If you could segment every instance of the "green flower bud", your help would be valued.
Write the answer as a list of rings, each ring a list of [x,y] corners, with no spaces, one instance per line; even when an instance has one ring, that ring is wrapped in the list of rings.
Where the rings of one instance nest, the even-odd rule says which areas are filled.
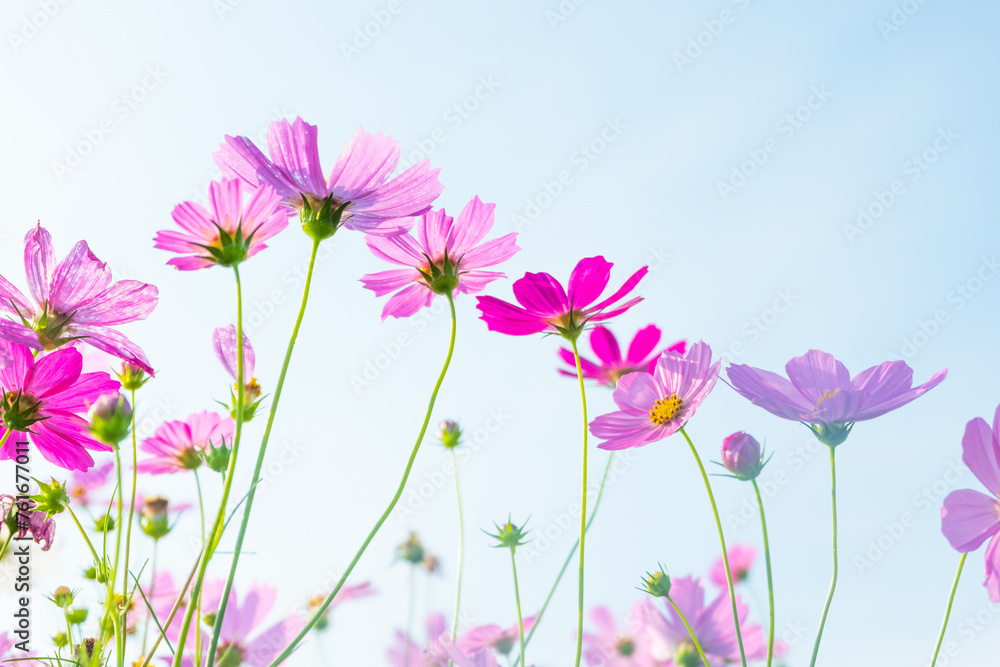
[[[107,532],[110,533],[115,529],[116,524],[115,519],[111,514],[107,514],[100,517],[95,520],[96,530],[101,533]]]
[[[669,597],[671,586],[671,580],[669,575],[665,574],[661,565],[661,570],[651,574],[647,572],[647,576],[643,580],[644,588],[645,592],[657,597]]]
[[[96,568],[92,566],[84,570],[83,574],[86,579],[91,580],[96,580],[97,576],[97,572]]]
[[[408,540],[397,547],[397,554],[399,558],[415,565],[423,562],[425,555],[425,550],[415,532],[411,532]]]
[[[141,511],[140,518],[140,527],[144,533],[155,540],[159,540],[170,532],[171,528],[169,524],[168,515],[168,499],[161,497],[145,498]]]
[[[116,445],[126,438],[129,434],[133,410],[123,394],[113,394],[100,397],[92,406],[89,413],[90,431],[95,438],[107,444]]]
[[[208,448],[203,453],[203,457],[205,462],[209,468],[218,473],[223,473],[228,469],[231,453],[231,449],[227,447],[223,439],[221,446],[216,447],[210,442]]]
[[[341,224],[343,214],[351,202],[340,202],[333,194],[320,201],[310,199],[308,195],[303,194],[299,214],[303,232],[317,243],[333,236]]]
[[[58,607],[65,609],[72,605],[74,598],[74,593],[67,587],[61,586],[56,588],[50,600],[55,603]]]
[[[121,371],[116,374],[124,390],[129,391],[136,391],[150,380],[152,376],[147,376],[146,372],[124,361],[121,366]]]
[[[491,545],[497,548],[504,547],[513,549],[528,542],[524,538],[529,531],[525,530],[523,526],[519,527],[511,523],[509,517],[507,522],[502,525],[494,524],[498,532],[494,535],[487,532],[486,534],[498,540],[499,544]]]
[[[88,614],[88,610],[85,608],[79,608],[77,609],[71,609],[67,611],[66,615],[70,624],[75,625],[81,625],[87,620]]]
[[[459,445],[462,433],[456,421],[447,419],[440,422],[437,436],[442,445],[448,449],[453,449]]]
[[[63,511],[68,506],[70,499],[64,484],[60,484],[53,477],[48,484],[35,480],[39,487],[39,493],[29,498],[37,504],[33,511],[45,512],[47,519]]]
[[[832,448],[842,444],[847,438],[854,426],[854,422],[838,422],[830,423],[812,424],[808,425],[820,442]]]
[[[64,648],[68,645],[70,640],[65,633],[59,633],[53,637],[52,640],[56,647],[60,648]]]

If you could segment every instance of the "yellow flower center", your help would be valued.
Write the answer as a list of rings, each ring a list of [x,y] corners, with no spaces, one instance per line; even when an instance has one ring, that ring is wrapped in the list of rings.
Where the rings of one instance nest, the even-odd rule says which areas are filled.
[[[823,393],[817,401],[814,410],[818,410],[823,401],[829,398],[831,398],[837,395],[840,389],[838,388],[831,391],[829,390],[824,391]]]
[[[674,394],[672,394],[656,401],[653,408],[649,412],[651,422],[657,426],[661,426],[673,420],[681,411],[683,407],[683,401]]]

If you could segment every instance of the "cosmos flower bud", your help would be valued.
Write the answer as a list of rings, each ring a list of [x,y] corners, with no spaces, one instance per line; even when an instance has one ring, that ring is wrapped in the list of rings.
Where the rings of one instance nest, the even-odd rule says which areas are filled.
[[[209,468],[218,473],[224,473],[228,468],[231,453],[231,449],[226,446],[224,438],[220,447],[216,447],[210,441],[208,447],[203,453],[204,459]]]
[[[33,509],[37,512],[44,512],[46,520],[65,510],[69,503],[70,499],[64,485],[52,478],[49,483],[45,483],[35,480],[39,487],[39,493],[29,498],[37,504]]]
[[[648,593],[656,597],[669,597],[671,589],[671,579],[663,570],[661,565],[661,570],[654,573],[648,573],[643,579],[644,590]]]
[[[737,479],[747,481],[755,479],[760,473],[766,463],[761,445],[755,438],[744,432],[740,431],[732,434],[724,439],[722,449],[722,458],[724,467]]]
[[[523,524],[520,528],[512,523],[508,517],[508,522],[502,525],[494,524],[498,532],[495,534],[486,533],[500,542],[493,546],[497,548],[504,547],[513,549],[528,542],[523,538],[531,531],[525,530]]]
[[[107,444],[116,445],[126,438],[129,433],[133,410],[123,394],[117,393],[102,396],[92,405],[89,413],[90,431],[98,440]]]
[[[462,433],[456,421],[447,419],[440,422],[438,429],[437,437],[443,446],[449,449],[453,449],[459,445]]]
[[[79,609],[71,609],[66,612],[66,616],[69,623],[73,625],[80,625],[84,623],[88,616],[88,610],[84,607]]]
[[[64,648],[69,644],[69,640],[66,633],[59,633],[53,637],[52,640],[56,647],[60,648]]]
[[[397,547],[397,554],[399,558],[415,565],[423,562],[425,555],[425,550],[415,532],[411,532],[408,540]]]
[[[95,528],[97,532],[102,533],[111,532],[115,529],[116,523],[114,517],[110,514],[106,514],[95,519]]]
[[[65,609],[72,605],[74,598],[74,594],[68,587],[60,586],[55,589],[51,598],[50,599],[59,607]]]
[[[149,381],[151,378],[145,371],[127,362],[123,362],[121,366],[121,370],[116,374],[124,390],[129,391],[136,391]]]
[[[145,498],[141,511],[140,520],[140,526],[144,533],[153,539],[158,540],[170,532],[170,527],[168,519],[168,499],[161,497]]]

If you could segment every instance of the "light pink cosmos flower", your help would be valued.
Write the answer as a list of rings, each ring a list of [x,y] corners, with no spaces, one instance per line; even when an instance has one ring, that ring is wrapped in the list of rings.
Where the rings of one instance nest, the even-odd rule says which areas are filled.
[[[642,371],[651,374],[654,370],[659,354],[654,352],[663,334],[659,328],[651,324],[636,333],[629,346],[627,354],[623,359],[617,339],[610,330],[602,326],[598,326],[592,329],[590,336],[591,347],[598,359],[596,363],[581,356],[580,362],[584,378],[597,380],[598,384],[614,387],[619,378],[631,372]],[[561,348],[559,354],[564,363],[570,366],[571,370],[559,369],[560,374],[573,378],[577,377],[575,357],[571,349]],[[683,355],[686,349],[686,341],[681,340],[674,343],[662,351],[673,351]]]
[[[0,635],[0,665],[12,665],[16,667],[40,667],[44,664],[35,660],[25,660],[35,656],[35,652],[24,652],[17,648],[18,638],[3,631]]]
[[[684,354],[668,351],[660,356],[653,374],[631,373],[618,380],[613,399],[620,410],[595,418],[590,425],[590,431],[594,436],[606,440],[597,447],[608,450],[616,450],[646,445],[672,435],[690,419],[716,384],[721,362],[711,363],[711,347],[700,340]]]
[[[204,411],[190,415],[186,420],[177,420],[166,422],[155,431],[153,436],[144,440],[140,447],[141,451],[152,456],[138,463],[138,470],[145,473],[156,474],[174,473],[186,470],[194,470],[201,466],[204,452],[211,446],[219,447],[224,444],[230,444],[234,434],[235,423],[232,419],[213,412]]]
[[[391,237],[367,236],[366,241],[372,253],[383,260],[409,268],[379,272],[362,276],[361,281],[378,296],[396,292],[386,303],[382,312],[383,321],[390,315],[397,318],[410,316],[432,303],[435,294],[481,292],[490,282],[507,276],[500,272],[480,270],[507,260],[521,249],[516,245],[516,232],[480,244],[493,225],[495,204],[485,204],[476,196],[465,206],[455,222],[442,208],[423,214],[416,224],[416,238],[408,234]]]
[[[756,553],[752,546],[742,545],[736,545],[728,549],[727,553],[734,584],[739,583],[746,580],[755,561]],[[711,572],[711,579],[715,584],[728,590],[728,584],[723,560],[720,556],[714,563]]]
[[[37,504],[32,500],[23,498],[20,502],[13,496],[0,493],[0,524],[6,525],[9,520],[16,528],[16,539],[23,539],[30,534],[34,542],[41,545],[42,551],[47,551],[51,548],[56,528],[54,518],[47,518],[45,511],[33,511]],[[4,654],[0,649],[0,658]]]
[[[144,319],[153,311],[159,299],[156,286],[132,280],[113,281],[110,269],[92,253],[86,241],[79,241],[66,257],[57,263],[50,235],[40,224],[26,234],[24,257],[31,299],[27,298],[10,282],[0,276],[0,311],[15,321],[0,319],[0,337],[36,349],[51,349],[81,341],[141,368],[152,375],[153,370],[142,350],[122,334],[111,327]]]
[[[74,504],[83,507],[89,506],[93,500],[91,494],[95,491],[100,489],[106,485],[114,469],[114,463],[110,461],[100,466],[96,466],[85,472],[74,471],[67,485],[67,492]]]
[[[119,390],[120,384],[107,373],[81,373],[82,355],[74,348],[64,348],[42,356],[36,361],[27,347],[0,340],[0,358],[9,358],[10,364],[0,368],[0,385],[3,391],[2,414],[1,439],[9,429],[13,431],[0,451],[0,460],[15,459],[17,441],[29,440],[47,461],[67,470],[86,470],[95,463],[88,451],[112,451],[112,447],[93,438],[87,420],[83,417],[90,405],[102,396]]]
[[[650,636],[642,620],[642,603],[637,603],[630,615],[630,628],[624,630],[620,629],[611,610],[604,606],[595,607],[590,614],[591,621],[597,628],[597,633],[583,633],[584,650],[583,657],[591,667],[653,667]]]
[[[479,626],[471,629],[458,638],[457,645],[461,651],[471,654],[485,650],[492,650],[501,655],[509,656],[511,652],[519,643],[519,626],[515,624],[505,630],[497,625],[489,625]],[[523,619],[525,637],[533,629],[537,616],[531,616]]]
[[[513,293],[521,308],[491,296],[477,296],[479,309],[490,330],[510,335],[529,335],[535,333],[556,333],[575,339],[588,323],[604,321],[623,313],[643,299],[636,297],[622,304],[618,303],[635,288],[648,271],[648,267],[642,267],[626,280],[624,285],[607,298],[595,303],[609,283],[612,264],[600,256],[580,260],[571,274],[567,290],[549,273],[527,273],[513,284]]]
[[[186,201],[174,207],[172,218],[183,231],[163,230],[156,233],[154,247],[182,255],[166,262],[180,270],[195,270],[217,266],[235,266],[266,248],[264,241],[274,236],[287,226],[290,212],[280,204],[280,197],[271,186],[252,187],[237,179],[225,179],[211,182],[209,188],[209,211],[196,202]]]
[[[425,648],[413,638],[398,629],[395,633],[395,642],[387,651],[387,657],[392,667],[438,667],[441,659],[447,660],[447,656],[443,651],[437,639],[432,639],[429,646]],[[435,612],[428,615],[426,619],[427,637],[432,638],[439,638],[445,634],[445,615]]]
[[[320,163],[316,127],[296,118],[293,122],[283,119],[272,122],[268,131],[268,159],[249,138],[227,136],[213,157],[226,176],[239,178],[251,185],[268,184],[281,196],[285,205],[299,209],[305,204],[317,211],[328,199],[335,207],[347,204],[340,223],[343,227],[371,234],[392,235],[403,233],[413,225],[408,218],[425,213],[444,188],[438,181],[438,169],[430,169],[428,160],[420,161],[390,181],[400,157],[399,144],[389,136],[368,134],[362,127],[357,129],[341,152],[328,178],[324,176]]]
[[[469,652],[461,649],[450,641],[449,635],[446,631],[440,635],[434,643],[436,653],[441,655],[431,664],[441,667],[448,667],[451,663],[456,667],[499,667],[498,662],[489,650],[484,650]],[[434,655],[428,651],[429,656]]]
[[[802,356],[791,359],[785,366],[788,379],[772,372],[743,365],[731,365],[727,367],[728,380],[738,393],[776,416],[805,423],[813,430],[819,440],[830,446],[840,445],[847,437],[855,422],[873,419],[905,405],[941,383],[947,375],[947,369],[939,371],[922,385],[913,388],[913,370],[903,361],[888,361],[864,370],[852,378],[844,365],[828,353],[817,350],[810,350]]]
[[[976,550],[990,539],[985,556],[985,585],[992,602],[1000,602],[1000,405],[995,411],[992,429],[984,419],[977,417],[967,423],[963,440],[963,461],[992,496],[970,489],[953,491],[946,497],[941,511],[942,531],[954,549],[962,553],[968,553]]]
[[[670,597],[684,615],[711,664],[716,666],[741,661],[728,590],[720,592],[716,598],[706,605],[704,588],[700,580],[685,577],[672,580]],[[670,605],[664,602],[665,613],[646,599],[645,621],[651,640],[651,656],[665,667],[682,667],[701,664],[688,630]],[[745,652],[748,659],[761,659],[766,657],[766,645],[761,626],[747,623],[749,608],[737,597],[736,602]]]
[[[236,341],[236,325],[230,325],[226,327],[216,328],[213,333],[213,349],[218,359],[233,380],[238,380],[238,351]],[[243,374],[244,382],[248,383],[253,376],[255,364],[255,353],[248,337],[244,332],[243,337]]]

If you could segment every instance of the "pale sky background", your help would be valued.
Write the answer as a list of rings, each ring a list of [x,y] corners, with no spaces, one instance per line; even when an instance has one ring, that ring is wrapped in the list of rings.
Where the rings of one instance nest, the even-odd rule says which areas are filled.
[[[161,303],[148,321],[124,328],[162,371],[138,399],[145,435],[165,418],[179,419],[228,397],[227,378],[211,354],[210,331],[235,317],[233,282],[227,270],[176,273],[151,243],[176,203],[199,196],[217,173],[210,156],[226,133],[261,137],[272,118],[299,115],[317,126],[327,171],[355,127],[393,134],[406,156],[429,155],[447,188],[438,202],[454,214],[474,195],[497,204],[495,235],[519,229],[522,252],[503,267],[511,278],[543,269],[564,280],[580,257],[602,254],[616,264],[615,283],[646,262],[655,269],[638,290],[647,298],[613,326],[622,338],[653,321],[669,340],[702,338],[737,362],[776,370],[811,347],[833,352],[854,373],[893,356],[907,358],[920,382],[946,366],[950,377],[923,400],[857,428],[839,451],[841,584],[828,624],[820,664],[927,665],[958,559],[940,533],[939,504],[948,491],[980,485],[957,463],[965,421],[992,413],[1000,399],[995,331],[1000,294],[996,217],[998,8],[988,3],[848,2],[570,2],[451,3],[405,0],[351,3],[184,0],[167,4],[7,0],[1,14],[0,176],[6,203],[0,259],[3,275],[24,286],[21,237],[38,219],[52,232],[60,257],[82,237],[119,275],[157,284]],[[286,386],[238,581],[279,585],[274,621],[323,587],[344,567],[395,489],[445,351],[448,321],[444,312],[380,324],[381,303],[356,280],[382,268],[357,233],[343,232],[324,255]],[[480,531],[498,520],[532,518],[538,555],[520,561],[524,612],[537,610],[575,536],[556,521],[579,496],[580,418],[575,384],[557,375],[556,338],[508,338],[487,331],[470,297],[461,297],[457,353],[433,418],[456,417],[472,434],[499,411],[504,421],[461,466],[468,536],[464,607],[472,623],[514,623],[509,560]],[[688,427],[705,459],[716,459],[723,436],[744,428],[767,442],[775,457],[763,475],[776,576],[779,632],[791,643],[789,665],[806,664],[830,571],[827,455],[805,428],[757,410],[721,383]],[[683,440],[673,438],[632,452],[588,538],[588,605],[607,604],[623,619],[642,574],[663,561],[676,576],[706,574],[719,549],[705,492]],[[456,545],[453,481],[438,474],[447,454],[428,439],[403,500],[429,482],[436,490],[410,517],[389,519],[350,581],[372,580],[381,594],[339,610],[323,639],[312,638],[290,664],[381,665],[395,629],[405,625],[408,575],[392,551],[414,529],[444,565],[434,579],[418,578],[417,611],[451,611]],[[258,357],[257,378],[272,392],[299,297],[308,241],[293,224],[244,269],[246,320]],[[954,608],[949,665],[980,665],[996,656],[1000,608],[987,600],[981,550],[970,557]],[[41,593],[75,582],[85,558],[69,523],[61,520],[56,549],[35,559],[36,646],[57,629]],[[528,654],[537,667],[563,667],[572,661],[576,590],[571,570]],[[713,478],[731,542],[759,546],[759,524],[737,518],[752,489],[733,480]],[[160,561],[187,570],[198,523],[188,512]],[[144,489],[179,502],[195,498],[191,478],[146,479]],[[249,424],[237,495],[246,489],[264,419]],[[749,582],[754,620],[764,621],[765,579],[760,567]],[[591,415],[612,409],[609,391],[591,389]],[[368,386],[353,383],[369,363],[384,365]],[[544,195],[564,170],[567,184],[554,199]],[[606,455],[592,448],[592,476],[598,477]],[[509,298],[510,282],[497,282],[488,293]],[[407,340],[389,365],[378,355]]]

